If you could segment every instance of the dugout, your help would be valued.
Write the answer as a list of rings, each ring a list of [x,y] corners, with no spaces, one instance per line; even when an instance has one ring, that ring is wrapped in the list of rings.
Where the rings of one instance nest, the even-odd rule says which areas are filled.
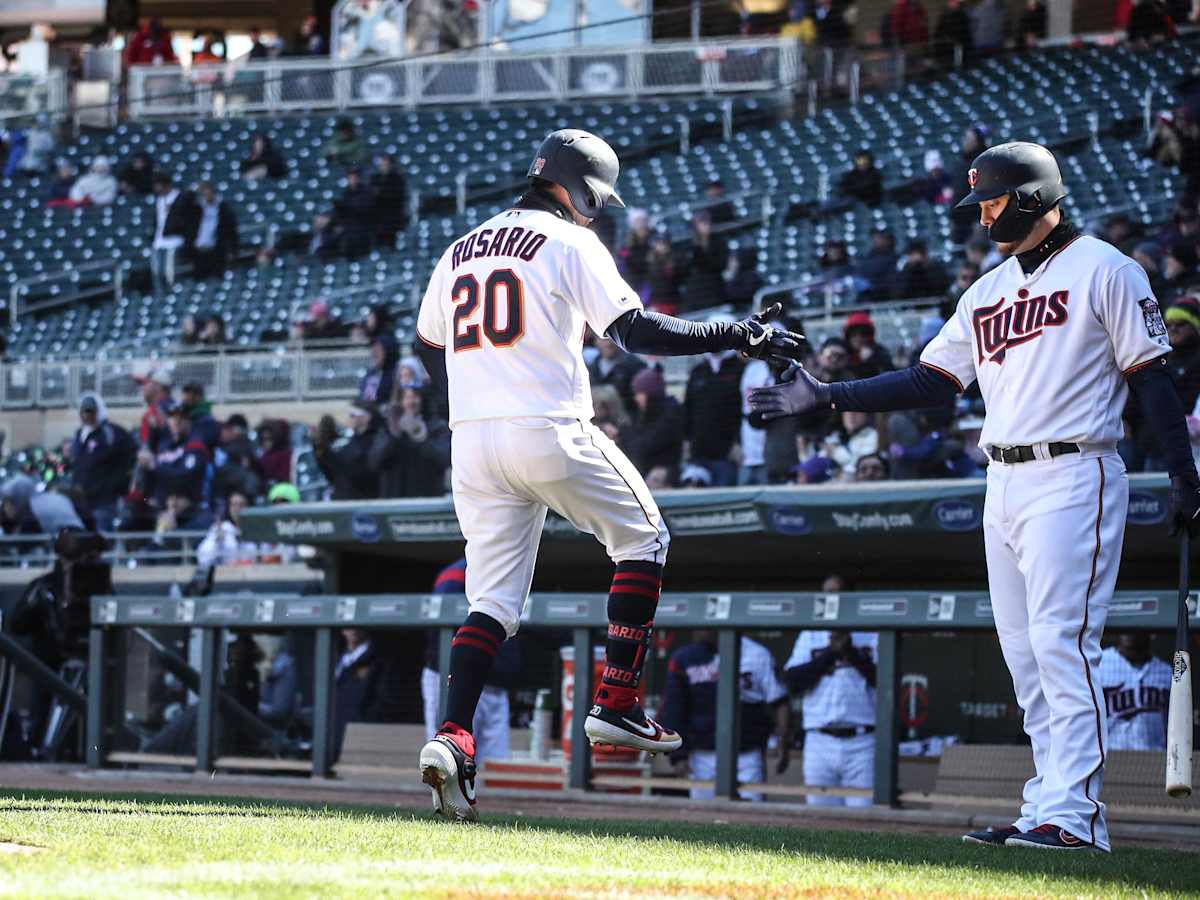
[[[917,747],[951,730],[964,742],[1020,747],[1020,718],[992,629],[990,600],[984,591],[981,528],[983,482],[955,481],[822,488],[748,489],[666,492],[659,498],[675,538],[657,625],[662,634],[710,627],[718,630],[722,656],[718,733],[727,751],[737,729],[737,683],[725,661],[736,654],[736,634],[744,632],[767,644],[781,663],[798,629],[853,628],[880,632],[874,801],[887,802],[933,790],[936,759],[929,760],[923,779],[906,784],[899,779],[902,746]],[[185,765],[201,770],[255,768],[326,775],[335,771],[330,747],[331,677],[337,629],[354,625],[386,636],[389,655],[418,670],[425,633],[437,628],[443,666],[448,660],[450,635],[466,613],[465,599],[426,594],[439,567],[459,556],[462,544],[449,498],[367,503],[305,505],[248,512],[244,527],[249,539],[316,546],[324,568],[325,595],[221,592],[202,600],[127,595],[93,600],[88,701],[90,764],[137,764],[121,747],[121,660],[132,629],[192,628],[204,635],[196,754]],[[313,720],[311,757],[249,760],[228,758],[217,743],[216,723],[231,714],[220,687],[222,634],[259,631],[295,633],[302,647]],[[600,640],[609,565],[600,547],[562,522],[548,521],[525,629],[548,639],[525,668],[531,684],[553,685],[558,644],[566,640],[583,659]],[[1122,582],[1110,618],[1110,627],[1166,633],[1173,623],[1174,542],[1165,538],[1166,478],[1135,475]],[[847,593],[837,602],[814,590],[831,570],[857,577],[859,593]],[[571,754],[567,782],[576,788],[600,784],[586,751]],[[729,797],[737,787],[727,753],[716,780],[718,792]],[[591,691],[581,682],[574,703],[585,703]],[[664,660],[647,676],[652,694]]]

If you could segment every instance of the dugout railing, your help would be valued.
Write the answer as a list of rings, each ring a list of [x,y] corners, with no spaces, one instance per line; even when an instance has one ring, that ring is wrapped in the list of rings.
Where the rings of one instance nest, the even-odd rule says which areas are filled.
[[[99,597],[92,599],[86,705],[87,765],[91,768],[156,761],[116,750],[124,724],[122,668],[132,631],[174,627],[199,629],[201,650],[194,688],[198,696],[195,770],[237,767],[217,757],[216,728],[219,707],[229,712],[230,698],[220,690],[222,634],[225,630],[307,630],[315,633],[313,713],[311,765],[302,768],[318,778],[332,775],[334,643],[336,629],[438,629],[440,671],[448,672],[451,638],[468,611],[464,596],[413,594],[338,596],[222,594],[199,599],[152,596]],[[736,797],[740,632],[770,629],[847,629],[878,632],[877,686],[873,802],[890,806],[898,802],[899,650],[905,633],[994,630],[990,598],[985,592],[886,591],[836,594],[796,592],[668,593],[660,601],[655,624],[661,629],[703,628],[717,630],[720,659],[716,732],[716,792],[719,797]],[[571,632],[575,660],[591,660],[606,622],[606,594],[532,594],[523,617],[523,628],[552,628]],[[1108,618],[1110,629],[1168,632],[1175,624],[1176,598],[1172,592],[1140,591],[1116,594]],[[567,785],[584,791],[593,787],[592,754],[582,729],[593,692],[591,668],[585,665],[575,670]],[[1193,619],[1196,615],[1195,595],[1189,602]],[[286,769],[301,769],[294,759]]]

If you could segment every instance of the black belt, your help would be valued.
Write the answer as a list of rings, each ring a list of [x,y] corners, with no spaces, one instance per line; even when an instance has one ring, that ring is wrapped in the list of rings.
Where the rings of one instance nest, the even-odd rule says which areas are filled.
[[[995,461],[1007,464],[1023,463],[1036,459],[1033,447],[1029,445],[1018,445],[1020,446],[1002,447],[993,446],[989,447],[989,456]],[[1051,443],[1046,446],[1051,458],[1080,452],[1079,446],[1074,443]]]
[[[821,733],[838,738],[844,739],[872,733],[876,730],[874,725],[866,725],[864,726],[838,727],[827,727],[815,729]]]

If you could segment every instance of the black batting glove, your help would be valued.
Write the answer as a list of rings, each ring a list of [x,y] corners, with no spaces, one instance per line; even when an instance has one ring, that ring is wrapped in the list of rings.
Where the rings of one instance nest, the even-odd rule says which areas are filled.
[[[1194,537],[1200,529],[1200,481],[1195,472],[1184,475],[1171,475],[1168,500],[1169,508],[1170,536],[1177,536],[1186,528],[1189,534]]]
[[[786,416],[797,415],[819,408],[829,408],[831,404],[829,386],[819,381],[799,365],[794,365],[784,372],[780,384],[753,390],[749,398],[751,413],[760,415],[766,421]]]
[[[766,324],[782,312],[782,305],[777,303],[760,312],[738,322],[733,327],[733,348],[748,358],[760,359],[788,363],[798,362],[803,356],[804,336]]]

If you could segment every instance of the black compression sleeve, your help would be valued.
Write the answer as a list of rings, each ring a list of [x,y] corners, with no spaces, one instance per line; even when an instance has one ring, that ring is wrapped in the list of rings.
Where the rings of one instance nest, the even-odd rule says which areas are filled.
[[[609,326],[605,335],[627,352],[666,356],[699,354],[705,352],[715,352],[732,348],[736,327],[733,323],[717,322],[699,323],[655,312],[637,309],[625,312]]]
[[[1184,410],[1165,358],[1165,356],[1128,374],[1127,380],[1136,395],[1143,415],[1152,429],[1170,475],[1196,476]]]
[[[959,390],[959,385],[949,377],[926,365],[918,365],[910,368],[886,373],[870,378],[829,384],[829,395],[834,409],[878,412],[946,406],[953,403]]]

